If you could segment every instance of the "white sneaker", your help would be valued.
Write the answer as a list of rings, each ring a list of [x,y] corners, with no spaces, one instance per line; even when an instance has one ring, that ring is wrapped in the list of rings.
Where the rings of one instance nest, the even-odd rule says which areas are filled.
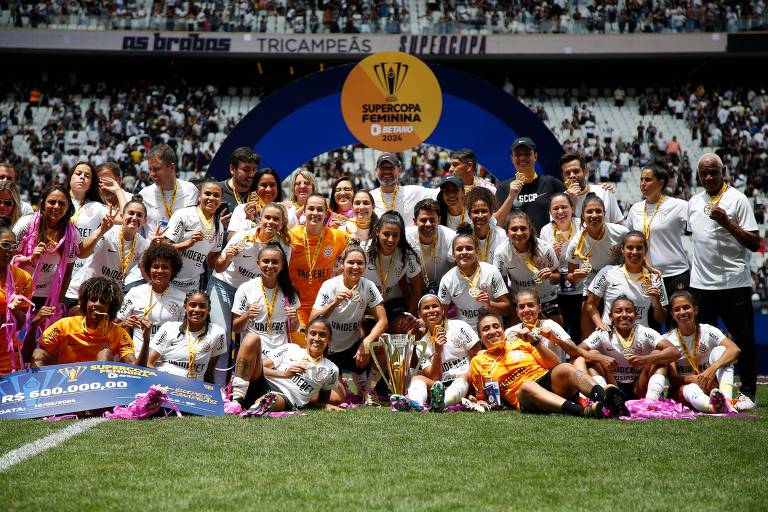
[[[469,398],[461,398],[461,403],[468,411],[475,412],[485,413],[488,409],[484,407],[481,404],[468,399]]]
[[[750,410],[756,407],[756,403],[751,399],[742,393],[740,393],[733,403],[734,408],[739,412]]]

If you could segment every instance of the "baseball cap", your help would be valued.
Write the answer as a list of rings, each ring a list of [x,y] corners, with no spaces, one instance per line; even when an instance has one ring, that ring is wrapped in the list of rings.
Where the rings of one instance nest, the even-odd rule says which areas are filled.
[[[398,157],[395,153],[387,152],[380,155],[377,161],[377,167],[381,165],[384,162],[388,162],[397,167],[400,167],[400,161]]]
[[[536,146],[532,139],[528,137],[520,137],[515,140],[512,144],[510,150],[513,151],[517,148],[523,146],[527,147],[536,152]]]
[[[452,184],[459,188],[463,188],[464,184],[462,179],[456,175],[452,174],[443,178],[439,186],[442,190],[446,184]]]

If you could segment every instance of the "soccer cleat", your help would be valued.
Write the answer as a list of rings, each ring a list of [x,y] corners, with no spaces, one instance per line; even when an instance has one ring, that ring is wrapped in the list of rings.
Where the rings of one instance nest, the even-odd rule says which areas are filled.
[[[410,404],[408,398],[402,395],[394,394],[390,396],[390,402],[392,407],[396,410],[402,412],[406,412],[411,410]]]
[[[577,403],[579,403],[582,407],[586,408],[590,406],[590,400],[586,397],[580,394],[579,395]]]
[[[262,416],[271,412],[273,406],[278,396],[273,392],[269,392],[263,396],[256,401],[249,409],[250,415],[258,416]]]
[[[366,391],[364,398],[364,405],[374,407],[380,407],[381,405],[375,391]]]
[[[738,412],[748,411],[756,407],[756,403],[751,399],[742,393],[741,392],[736,399],[732,401],[732,405],[734,409]]]
[[[603,419],[613,416],[609,409],[607,405],[601,402],[592,402],[588,407],[584,408],[584,416],[588,418]]]
[[[489,409],[483,406],[481,403],[475,402],[467,398],[462,398],[461,403],[467,411],[483,413],[488,411]]]
[[[711,411],[714,413],[719,414],[728,413],[728,406],[726,398],[718,388],[711,389],[709,396],[709,400]]]
[[[430,404],[429,408],[434,412],[442,412],[444,408],[445,402],[445,391],[444,384],[440,381],[436,381],[431,388],[431,397]]]
[[[629,416],[630,414],[625,404],[625,399],[621,389],[614,385],[608,385],[605,389],[605,405],[613,417]]]

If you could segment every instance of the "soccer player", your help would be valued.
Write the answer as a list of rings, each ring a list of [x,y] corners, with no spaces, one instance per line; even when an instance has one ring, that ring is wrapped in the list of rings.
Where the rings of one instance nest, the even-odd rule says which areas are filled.
[[[236,206],[230,218],[228,228],[228,239],[238,232],[254,228],[259,225],[262,209],[268,204],[274,202],[282,202],[283,197],[278,174],[270,168],[261,168],[256,174],[251,184],[251,189],[246,202]],[[288,212],[288,220],[287,224],[289,227],[295,224],[295,217],[287,206]]]
[[[111,361],[116,355],[124,363],[135,364],[136,360],[131,338],[123,328],[113,323],[123,298],[121,287],[113,280],[103,277],[94,277],[84,282],[79,291],[79,300],[80,310],[85,315],[71,316],[57,320],[44,331],[40,341],[40,346],[34,350],[32,357],[32,366],[39,367],[55,364],[63,364],[92,361]]]
[[[479,186],[471,189],[465,196],[465,206],[468,212],[470,221],[474,229],[474,233],[479,245],[478,257],[481,262],[493,264],[496,249],[504,244],[507,239],[504,229],[498,226],[492,215],[495,208],[495,198],[488,189]]]
[[[459,225],[470,222],[469,217],[468,210],[465,205],[465,195],[463,183],[459,177],[454,175],[449,175],[443,178],[439,186],[439,192],[437,195],[436,200],[440,206],[440,214],[441,224],[455,231]]]
[[[440,224],[439,205],[434,199],[423,199],[414,206],[414,226],[406,227],[406,238],[409,243],[419,258],[419,262],[422,270],[422,281],[421,294],[427,293],[436,294],[439,282],[439,278],[447,272],[453,264],[451,260],[451,243],[455,235],[454,231]]]
[[[366,190],[358,190],[353,197],[352,204],[354,218],[347,221],[340,229],[348,234],[350,238],[362,243],[370,239],[372,228],[378,220],[378,216],[374,212],[374,199],[370,192]]]
[[[384,153],[377,159],[376,171],[380,187],[371,191],[375,204],[375,213],[380,217],[385,211],[396,210],[404,220],[406,227],[413,225],[411,214],[416,203],[421,200],[428,198],[435,199],[440,189],[431,189],[416,185],[399,185],[399,178],[402,167],[399,157],[394,153]]]

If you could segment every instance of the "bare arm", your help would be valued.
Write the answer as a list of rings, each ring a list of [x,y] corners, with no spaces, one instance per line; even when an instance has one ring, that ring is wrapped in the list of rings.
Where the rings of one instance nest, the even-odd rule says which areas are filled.
[[[607,325],[603,323],[601,315],[599,309],[599,303],[602,298],[591,292],[589,292],[587,299],[584,304],[584,308],[586,313],[593,321],[595,326],[600,329],[608,329]]]
[[[750,251],[755,252],[759,249],[760,243],[759,231],[746,231],[736,222],[732,220],[722,208],[718,207],[713,207],[711,214],[712,219],[728,231],[739,243]]]

